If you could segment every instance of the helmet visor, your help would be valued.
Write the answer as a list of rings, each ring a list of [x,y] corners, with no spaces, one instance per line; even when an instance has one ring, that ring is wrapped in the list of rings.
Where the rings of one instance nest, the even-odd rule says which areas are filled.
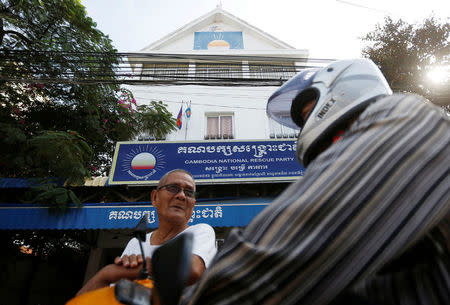
[[[309,87],[312,83],[315,75],[319,69],[310,69],[302,72],[292,78],[271,95],[268,101],[266,110],[268,115],[277,122],[290,128],[297,129],[300,127],[291,116],[292,101],[304,90]]]
[[[298,94],[293,100],[290,113],[291,117],[295,124],[301,128],[303,128],[305,123],[313,109],[319,97],[319,94],[317,90],[313,88],[307,88],[307,89]]]

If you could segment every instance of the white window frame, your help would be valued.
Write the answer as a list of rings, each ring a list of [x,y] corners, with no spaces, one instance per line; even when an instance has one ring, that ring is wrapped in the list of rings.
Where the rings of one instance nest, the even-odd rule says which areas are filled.
[[[203,137],[207,140],[220,139],[234,139],[235,137],[235,128],[234,113],[230,113],[228,112],[226,113],[216,112],[214,113],[205,113],[205,137]],[[221,127],[221,117],[231,117],[231,125],[232,123],[231,130],[232,134],[230,135],[224,135],[220,129]],[[212,118],[217,116],[218,120],[218,135],[216,136],[210,136],[208,130],[208,118]]]
[[[299,133],[299,129],[293,129],[289,127],[283,125],[277,122],[271,118],[269,118],[269,125],[270,135],[269,133],[270,138],[297,138]]]
[[[217,78],[241,78],[243,73],[243,69],[242,64],[238,64],[216,63],[211,62],[209,63],[196,63],[196,67],[195,74],[196,77],[203,77],[208,78],[206,77]]]
[[[295,75],[297,71],[296,72],[296,67],[295,62],[248,62],[248,66],[249,74],[250,78],[264,78],[285,79],[289,79]]]

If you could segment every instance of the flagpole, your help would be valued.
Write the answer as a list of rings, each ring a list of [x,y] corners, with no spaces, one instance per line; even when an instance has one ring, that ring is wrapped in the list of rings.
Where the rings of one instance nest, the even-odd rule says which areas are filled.
[[[186,116],[186,123],[185,136],[185,140],[187,140],[188,123],[190,120],[187,116],[187,113]],[[186,109],[190,109],[191,105],[191,101],[190,100],[189,107],[188,105]],[[187,106],[187,101],[186,104]]]

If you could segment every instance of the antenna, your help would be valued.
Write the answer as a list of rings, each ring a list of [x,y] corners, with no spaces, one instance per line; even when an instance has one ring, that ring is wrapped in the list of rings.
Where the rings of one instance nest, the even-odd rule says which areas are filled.
[[[144,214],[143,216],[135,228],[133,232],[134,237],[138,238],[141,254],[143,258],[143,265],[141,270],[140,271],[139,275],[139,279],[144,279],[149,278],[149,274],[147,268],[146,260],[144,251],[142,243],[145,242],[146,237],[146,233],[148,229],[147,222],[148,224],[148,214]]]

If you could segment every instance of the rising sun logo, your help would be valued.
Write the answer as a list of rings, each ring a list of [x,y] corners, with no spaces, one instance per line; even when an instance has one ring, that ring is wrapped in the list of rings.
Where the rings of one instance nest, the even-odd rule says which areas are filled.
[[[158,171],[164,169],[166,163],[164,159],[164,156],[160,150],[155,147],[148,145],[140,145],[134,148],[128,153],[127,153],[122,166],[122,170],[138,180],[146,180]]]

